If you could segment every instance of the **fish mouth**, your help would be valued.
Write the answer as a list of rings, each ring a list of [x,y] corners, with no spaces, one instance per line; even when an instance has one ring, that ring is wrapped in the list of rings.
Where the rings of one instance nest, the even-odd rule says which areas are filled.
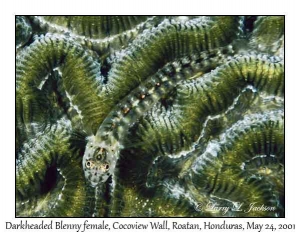
[[[95,187],[100,183],[98,182],[90,181],[90,185],[94,188]]]
[[[93,176],[95,177],[90,177],[89,181],[91,186],[94,187],[99,186],[99,184],[103,183],[102,177],[97,177]]]

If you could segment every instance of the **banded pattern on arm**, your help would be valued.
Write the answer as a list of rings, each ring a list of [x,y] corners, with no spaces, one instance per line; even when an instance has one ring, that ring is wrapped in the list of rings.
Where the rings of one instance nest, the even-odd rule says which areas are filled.
[[[86,148],[83,160],[83,166],[87,179],[91,181],[94,186],[100,181],[105,182],[110,175],[114,175],[116,164],[119,158],[120,150],[124,148],[124,142],[128,133],[128,129],[148,110],[163,97],[176,87],[177,83],[187,78],[192,78],[191,74],[197,76],[213,68],[224,61],[232,51],[230,47],[211,51],[208,55],[218,54],[217,58],[212,58],[205,53],[200,54],[196,54],[190,57],[186,57],[166,65],[155,74],[147,79],[140,85],[131,92],[112,109],[100,126],[96,135],[89,138],[89,141]]]
[[[283,96],[284,92],[284,68],[281,59],[275,57],[271,57],[256,55],[245,55],[236,57],[228,62],[202,77],[185,81],[177,87],[177,95],[172,108],[163,114],[157,114],[149,115],[142,123],[139,129],[139,133],[143,142],[142,147],[146,150],[158,151],[163,154],[174,153],[178,152],[177,148],[188,149],[191,145],[191,143],[196,141],[202,128],[202,124],[204,123],[208,116],[213,116],[221,113],[225,111],[233,104],[235,99],[247,85],[252,85],[259,91],[263,91],[273,95]]]
[[[55,217],[62,216],[83,216],[83,208],[85,201],[84,177],[81,171],[81,161],[72,154],[69,138],[70,132],[70,122],[63,119],[56,125],[54,125],[45,132],[44,131],[37,135],[37,138],[25,143],[23,148],[16,163],[16,212],[17,216],[40,216],[38,217],[51,216]]]
[[[260,51],[267,52],[270,54],[278,54],[278,56],[283,56],[284,39],[284,16],[259,16],[254,25],[254,31],[252,32],[251,41],[251,45],[256,48]],[[282,50],[281,52],[279,51]]]
[[[34,96],[41,92],[39,88],[43,83],[48,74],[54,69],[60,67],[62,74],[62,82],[64,90],[67,92],[72,100],[73,104],[77,105],[81,112],[86,131],[95,132],[103,119],[97,115],[97,109],[101,108],[104,104],[99,96],[101,92],[101,81],[99,64],[94,61],[91,55],[75,42],[72,39],[57,35],[47,35],[44,37],[40,37],[19,55],[16,70],[17,77],[16,79],[17,105],[21,106],[17,108],[17,120],[21,117],[19,121],[25,124],[31,122],[32,114],[36,113],[31,109],[32,102],[40,100]],[[43,106],[37,102],[37,106]],[[40,94],[45,96],[45,93]]]
[[[172,62],[167,63],[164,67],[160,69],[153,75],[144,80],[138,87],[134,89],[113,108],[102,123],[98,130],[97,135],[102,140],[106,140],[111,135],[122,144],[122,141],[126,135],[129,127],[131,126],[152,107],[164,97],[168,96],[169,92],[173,90],[179,83],[189,79],[193,79],[215,68],[219,65],[227,61],[227,58],[234,53],[230,45],[222,48],[216,49],[210,51],[183,57]]]
[[[108,100],[112,100],[112,105],[117,103],[121,99],[125,97],[130,91],[140,85],[142,81],[153,74],[167,63],[176,59],[192,53],[198,53],[218,48],[229,44],[238,34],[239,23],[240,17],[223,17],[203,20],[198,18],[190,20],[186,22],[179,22],[170,20],[166,20],[157,27],[150,30],[145,30],[128,48],[121,52],[112,65],[108,79]]]
[[[163,16],[34,16],[33,21],[45,30],[55,33],[61,33],[69,35],[82,45],[99,53],[101,57],[105,57],[109,56],[109,53],[119,50],[126,46],[136,38],[138,34],[142,33],[143,30],[150,28],[157,24],[165,17]]]

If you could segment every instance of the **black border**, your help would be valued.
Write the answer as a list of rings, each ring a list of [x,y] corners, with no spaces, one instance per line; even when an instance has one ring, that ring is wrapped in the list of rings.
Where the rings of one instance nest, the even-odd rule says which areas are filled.
[[[220,217],[177,217],[173,216],[169,217],[30,217],[32,216],[26,217],[20,217],[16,216],[16,164],[15,166],[15,218],[20,219],[45,219],[49,218],[54,219],[60,219],[65,218],[70,219],[74,218],[91,219],[114,219],[141,218],[152,219],[161,218],[165,219],[172,218],[187,219],[191,218],[200,219],[225,219],[223,220],[230,219],[266,219],[264,218],[279,219],[286,218],[286,188],[286,171],[284,168],[284,216],[278,217]],[[242,16],[240,15],[190,15],[182,14],[180,15],[150,15],[153,16],[208,16]],[[284,16],[284,37],[286,37],[286,21],[285,19],[286,15],[259,15],[253,14],[255,15],[242,15],[245,16]],[[286,81],[285,70],[284,68],[284,96],[283,94],[284,100],[284,117],[286,112],[285,99],[285,85]],[[67,15],[70,16],[120,16],[118,15]],[[15,134],[16,132],[16,111],[17,113],[16,104],[16,89],[15,92]],[[286,137],[285,116],[284,119],[284,145],[286,145]],[[285,43],[285,38],[284,40],[284,67],[285,65],[286,50]],[[16,16],[38,16],[36,15],[29,15],[23,14],[25,15],[15,15],[15,26],[16,24]],[[17,61],[15,56],[15,87],[16,85],[16,67]],[[150,16],[148,15],[121,15],[124,16]],[[61,15],[37,15],[40,16],[63,16]],[[284,167],[285,163],[286,155],[284,150]],[[15,55],[17,54],[17,49],[15,45]],[[16,27],[15,29],[15,43],[16,41]],[[16,140],[15,142],[15,156],[16,154]],[[16,139],[16,133],[15,136]]]

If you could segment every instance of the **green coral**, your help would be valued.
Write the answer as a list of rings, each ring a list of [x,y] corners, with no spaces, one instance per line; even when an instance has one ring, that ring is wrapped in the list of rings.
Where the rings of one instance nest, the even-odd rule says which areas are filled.
[[[210,16],[206,17],[140,16],[16,16],[16,215],[24,217],[31,216],[56,217],[131,217],[158,217],[162,216],[189,217],[280,217],[284,216],[284,61],[284,16],[278,16]],[[82,159],[89,141],[99,132],[104,135],[111,130],[121,146],[114,174],[104,183],[92,188],[84,175]],[[205,205],[212,204],[219,206],[236,206],[238,203],[274,206],[274,211],[261,211],[239,212],[232,209],[225,213],[209,210]]]

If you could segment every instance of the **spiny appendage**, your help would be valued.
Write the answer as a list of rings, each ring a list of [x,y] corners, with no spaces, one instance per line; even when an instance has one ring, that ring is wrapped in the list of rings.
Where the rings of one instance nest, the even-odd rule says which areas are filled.
[[[276,156],[279,160],[274,160],[272,164],[279,162],[282,157],[283,135],[283,111],[272,111],[265,114],[254,114],[246,117],[235,124],[223,134],[220,136],[219,141],[209,143],[203,154],[199,154],[198,157],[188,170],[190,174],[184,177],[186,184],[195,186],[197,190],[201,190],[209,195],[217,196],[222,199],[228,199],[232,201],[243,201],[249,203],[253,202],[264,203],[268,202],[274,206],[279,198],[278,196],[281,192],[277,189],[282,187],[282,182],[275,180],[272,176],[272,167],[264,168],[264,163],[260,164],[261,166],[256,168],[256,172],[252,171],[244,172],[245,169],[249,169],[249,161],[264,153],[268,159]],[[275,184],[280,185],[272,189],[273,193],[270,192],[270,188]],[[258,134],[264,134],[265,136],[257,138]],[[269,172],[262,172],[259,168],[263,169]],[[251,136],[256,140],[248,140]],[[272,185],[272,180],[276,181]],[[259,186],[255,187],[254,184]]]
[[[150,77],[121,100],[117,105],[108,115],[99,128],[96,137],[91,137],[90,141],[87,146],[84,158],[83,165],[86,172],[86,177],[92,181],[92,185],[95,186],[97,182],[102,182],[106,181],[109,175],[113,174],[113,170],[115,166],[115,160],[118,159],[120,149],[123,145],[124,138],[128,132],[128,128],[140,117],[165,95],[176,86],[178,82],[190,77],[190,75],[204,72],[209,67],[214,67],[215,64],[224,59],[221,53],[223,52],[226,54],[231,48],[225,49],[221,50],[216,50],[215,53],[219,54],[218,58],[213,60],[209,59],[203,53],[202,56],[195,55],[190,58],[186,57],[178,61],[171,63],[169,63],[155,74],[156,75]],[[107,158],[111,153],[114,157],[112,165],[109,158]],[[97,158],[98,154],[102,155],[103,153],[105,158]],[[110,167],[106,169],[100,168],[104,166]]]
[[[38,88],[34,87],[30,87],[26,88],[18,89],[16,95],[16,140],[19,142],[24,142],[34,137],[35,137],[35,133],[39,130],[45,130],[49,126],[56,123],[63,115],[67,113],[70,119],[74,118],[68,114],[68,105],[67,101],[62,101],[62,95],[63,91],[58,90],[58,82],[59,80],[56,76],[56,72],[51,72],[45,79]],[[17,150],[21,148],[18,145]]]
[[[271,95],[283,96],[284,92],[284,68],[281,59],[274,57],[270,57],[262,55],[247,55],[245,56],[238,56],[199,79],[188,81],[178,88],[178,100],[176,104],[181,110],[185,116],[189,116],[189,119],[193,118],[195,120],[208,115],[213,115],[227,108],[241,91],[244,88],[248,85],[252,85],[257,90],[261,92],[265,92]]]
[[[233,52],[231,46],[213,50],[209,52],[205,52],[185,57],[166,64],[163,68],[159,69],[156,73],[145,80],[120,101],[110,112],[102,124],[98,131],[98,135],[104,135],[107,130],[111,131],[120,126],[124,127],[129,126],[163,97],[166,97],[169,92],[174,89],[179,82],[188,79],[193,79],[214,68],[225,61]],[[111,99],[114,98],[115,90],[113,86],[107,98]],[[119,139],[123,137],[118,136]]]
[[[29,90],[19,92],[17,90],[16,97],[16,129],[17,133],[16,137],[20,142],[24,142],[24,139],[29,138],[29,136],[34,130],[34,128],[44,128],[49,124],[53,123],[54,113],[55,113],[54,109],[49,106],[53,106],[49,100],[48,96],[45,96],[43,92],[39,90],[34,91],[29,89]]]
[[[56,34],[46,34],[45,36],[41,36],[35,39],[33,43],[25,49],[17,56],[16,73],[16,78],[17,82],[16,88],[17,90],[32,85],[39,88],[45,80],[48,74],[54,69],[58,66],[62,65],[62,63],[72,59],[82,63],[79,68],[84,68],[90,72],[91,70],[98,69],[96,62],[93,60],[93,56],[91,52],[86,50],[81,46],[75,42],[72,38],[63,36]],[[39,61],[38,63],[35,61]]]
[[[84,36],[88,38],[98,39],[107,37],[122,33],[135,27],[141,23],[147,20],[148,17],[144,16],[36,16],[35,19],[40,22],[43,26],[47,27],[51,30],[69,32],[73,33],[78,36]]]
[[[100,53],[102,56],[107,55],[111,52],[118,50],[127,45],[136,38],[136,36],[144,30],[153,27],[153,25],[157,24],[165,17],[161,16],[152,16],[148,17],[144,16],[71,16],[45,16],[47,17],[36,16],[32,20],[41,27],[51,32],[69,35],[83,45]]]
[[[252,34],[251,41],[251,45],[261,51],[268,52],[269,54],[273,54],[279,50],[283,45],[282,41],[284,40],[284,16],[260,16],[255,22],[254,26],[254,30]]]
[[[72,100],[72,96],[70,96],[68,92],[65,90],[64,83],[62,79],[62,69],[60,68],[56,68],[58,69],[54,69],[54,71],[49,74],[49,76],[48,80],[52,80],[50,85],[55,95],[55,107],[59,108],[63,114],[67,116],[67,117],[72,123],[72,128],[77,130],[80,129],[84,130],[84,126],[82,118],[83,118],[82,113],[78,107]]]
[[[205,92],[203,98],[212,100],[217,98],[211,95],[218,91],[224,98],[222,99],[231,99],[226,93],[235,93],[247,84],[252,85],[260,91],[265,91],[271,94],[282,96],[284,87],[284,68],[281,58],[263,55],[250,54],[248,55],[242,55],[236,56],[218,68],[198,79],[186,81],[182,86],[181,84],[179,91],[179,99],[182,98],[182,102],[186,99],[190,99],[185,96],[192,97],[191,101],[197,102],[199,98],[198,93]],[[217,104],[213,104],[212,109]],[[219,83],[219,85],[214,85],[215,83]],[[228,91],[231,87],[231,92]]]
[[[177,187],[170,185],[170,190],[163,190],[159,187],[156,187],[155,193],[146,196],[140,193],[136,187],[128,186],[123,187],[120,192],[120,187],[116,188],[116,193],[113,199],[114,203],[110,207],[110,212],[109,216],[112,217],[120,216],[123,217],[160,217],[164,216],[177,217],[188,217],[199,216],[199,212],[195,211],[188,197],[183,193],[181,194]]]
[[[181,124],[183,128],[192,130],[194,127],[193,122],[197,122],[201,119],[205,119],[209,115],[215,115],[225,110],[231,105],[232,105],[234,100],[247,85],[252,85],[256,90],[273,95],[283,96],[284,92],[284,73],[283,64],[275,58],[256,55],[251,55],[247,56],[239,56],[233,59],[209,73],[198,79],[187,81],[177,88],[177,98],[174,104],[181,112]]]
[[[241,170],[245,166],[242,164],[256,157],[256,155],[266,154],[266,156],[271,157],[276,155],[279,160],[282,160],[283,152],[282,148],[283,142],[283,110],[277,110],[275,111],[271,111],[264,114],[255,114],[247,115],[241,120],[236,123],[230,128],[220,135],[218,140],[209,142],[203,154],[199,154],[199,149],[189,153],[196,155],[198,158],[192,166],[196,173],[205,168],[206,164],[219,164],[215,160],[217,157],[223,164],[236,164]],[[265,137],[261,135],[265,133]]]
[[[235,36],[234,29],[237,29],[237,19],[234,17],[228,17],[223,23],[228,23],[228,28],[232,29],[224,32],[219,24],[222,24],[221,21],[209,21],[209,26],[200,20],[195,19],[185,22],[173,22],[169,20],[165,20],[157,27],[145,31],[126,49],[120,53],[120,55],[113,64],[109,75],[108,84],[111,84],[119,89],[119,90],[116,94],[132,89],[132,84],[135,84],[151,75],[168,62],[194,52],[201,52],[217,48],[228,45]],[[210,38],[210,40],[205,40],[206,36]],[[226,34],[226,33],[232,34],[230,36]]]
[[[225,62],[234,52],[231,45],[206,52],[194,53],[191,55],[180,58],[168,63],[149,77],[133,82],[125,76],[121,84],[117,82],[113,84],[107,84],[108,92],[103,97],[103,98],[107,104],[101,108],[109,107],[110,114],[106,118],[106,122],[100,127],[104,130],[111,127],[114,128],[118,123],[117,118],[124,118],[125,115],[135,119],[136,114],[140,116],[158,101],[157,100],[168,96],[169,91],[173,89],[181,81],[198,77]],[[137,109],[135,111],[131,111],[133,107]],[[126,80],[126,84],[122,83]]]
[[[72,40],[62,36],[57,35],[53,35],[47,34],[46,36],[42,36],[37,38],[31,45],[27,47],[17,56],[16,73],[16,86],[17,90],[25,86],[32,85],[39,86],[48,73],[59,64],[60,64],[68,52],[77,45]],[[39,63],[35,62],[39,60]]]
[[[270,57],[258,55],[245,55],[235,57],[216,69],[206,74],[198,76],[190,80],[185,80],[177,86],[175,100],[172,107],[162,113],[158,114],[154,112],[141,123],[139,132],[146,148],[156,146],[157,150],[163,152],[165,147],[171,148],[164,153],[173,153],[173,148],[185,147],[192,142],[195,142],[201,129],[199,128],[207,117],[215,115],[225,111],[233,104],[235,99],[247,85],[253,85],[257,90],[281,96],[283,95],[284,87],[284,71],[281,59],[274,57]]]
[[[32,34],[32,28],[30,23],[28,19],[24,16],[16,16],[16,49],[18,49],[22,47],[23,45],[27,43]]]
[[[82,209],[85,199],[84,178],[81,169],[80,162],[72,156],[69,146],[69,133],[70,123],[62,119],[61,124],[52,126],[48,131],[44,131],[37,134],[37,138],[31,140],[27,143],[25,143],[16,163],[16,210],[18,216],[82,216]]]
[[[81,113],[86,131],[95,133],[102,119],[98,113],[97,109],[101,108],[103,104],[100,100],[99,94],[101,93],[101,81],[99,64],[95,62],[91,54],[69,38],[57,35],[48,35],[39,38],[19,55],[16,69],[17,75],[17,100],[18,106],[23,106],[17,109],[24,112],[27,118],[28,104],[32,102],[38,107],[42,109],[46,101],[37,102],[40,98],[35,98],[39,93],[45,100],[47,92],[44,91],[45,85],[42,85],[51,77],[49,76],[58,66],[61,74],[63,90],[73,104],[78,108]]]
[[[82,121],[84,125],[86,131],[90,133],[95,133],[100,123],[103,119],[101,110],[106,104],[100,96],[102,92],[102,80],[100,74],[100,66],[83,48],[78,51],[71,52],[66,56],[64,65],[62,68],[62,82],[69,99],[72,104],[76,106],[82,117]]]
[[[284,145],[283,136],[284,132],[283,119],[283,111],[272,111],[260,116],[260,114],[249,117],[245,117],[245,120],[236,124],[229,130],[225,133],[228,139],[223,142],[223,146],[226,147],[223,152],[222,155],[224,163],[233,165],[238,163],[242,168],[248,164],[259,158],[263,159],[268,157],[277,158],[277,161],[283,164],[284,154]],[[231,141],[235,141],[233,146]],[[244,145],[245,140],[248,144]]]

